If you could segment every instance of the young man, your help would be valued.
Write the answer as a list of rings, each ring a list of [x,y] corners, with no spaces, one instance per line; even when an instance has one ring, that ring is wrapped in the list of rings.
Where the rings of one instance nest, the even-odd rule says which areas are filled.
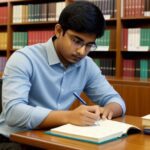
[[[125,106],[124,102],[117,92],[112,87],[101,73],[100,69],[87,55],[90,51],[95,50],[96,46],[95,41],[97,37],[101,37],[104,31],[105,23],[102,13],[94,4],[84,1],[76,2],[67,6],[61,13],[58,23],[55,27],[55,36],[49,39],[46,43],[36,44],[32,46],[27,46],[24,48],[15,52],[8,61],[3,76],[3,111],[0,117],[0,133],[2,136],[9,137],[11,133],[18,131],[31,129],[48,128],[61,125],[68,123],[84,126],[88,125],[92,125],[101,118],[106,118],[110,119],[113,117],[122,116],[125,112]],[[96,104],[92,106],[79,105],[79,107],[73,110],[68,110],[76,98],[74,97],[73,92],[77,93],[80,95],[83,90],[91,99]]]

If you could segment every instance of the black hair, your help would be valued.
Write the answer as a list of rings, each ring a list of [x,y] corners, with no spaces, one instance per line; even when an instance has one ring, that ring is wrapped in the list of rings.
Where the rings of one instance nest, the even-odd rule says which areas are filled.
[[[90,2],[86,1],[77,1],[79,2],[74,2],[65,7],[61,13],[59,18],[58,23],[61,25],[64,32],[64,33],[69,29],[77,32],[86,33],[96,34],[96,37],[101,37],[104,33],[105,25],[105,21],[103,15],[101,11],[97,6]]]

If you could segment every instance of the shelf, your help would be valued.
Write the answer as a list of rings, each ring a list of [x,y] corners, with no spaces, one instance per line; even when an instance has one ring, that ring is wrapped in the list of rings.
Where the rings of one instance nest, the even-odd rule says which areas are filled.
[[[0,0],[0,6],[3,5],[7,5],[8,2],[1,2]]]
[[[30,22],[16,23],[11,23],[11,26],[26,26],[30,25],[28,26],[33,25],[40,25],[38,26],[44,25],[48,25],[55,24],[58,22],[56,21],[39,21],[41,22],[37,21],[39,22]]]
[[[122,18],[121,20],[123,24],[123,26],[128,27],[133,27],[131,28],[140,27],[150,27],[150,17],[133,17],[135,18],[131,17],[129,18]]]
[[[7,52],[6,50],[2,49],[0,49],[0,58],[2,56],[6,56]]]
[[[11,24],[11,29],[12,27],[13,31],[23,31],[34,30],[32,31],[37,30],[46,30],[44,29],[54,30],[54,26],[56,23],[56,21],[52,21],[54,22],[33,22],[23,23],[19,23]]]
[[[115,53],[116,53],[116,50],[114,48],[113,50],[105,51],[92,51],[88,54],[107,54],[112,53],[110,54]]]
[[[106,22],[112,22],[116,21],[116,18],[109,18],[111,19],[106,19]]]
[[[106,26],[107,28],[113,26],[117,27],[116,26],[116,24],[117,20],[114,18],[106,20]]]
[[[122,51],[122,57],[128,59],[135,59],[146,58],[150,58],[150,51],[144,52],[139,51],[141,52],[134,51],[136,52],[132,51]]]
[[[5,49],[0,49],[0,52],[5,52],[6,54],[7,50]]]
[[[130,78],[132,77],[128,78],[127,77],[125,78],[120,78],[112,77],[108,76],[110,77],[106,77],[111,84],[115,84],[114,83],[116,84],[129,85],[135,86],[134,85],[138,86],[136,85],[141,86],[146,86],[150,87],[150,79],[144,80],[145,79],[135,78]]]
[[[7,24],[0,24],[0,27],[7,27]]]
[[[116,56],[116,51],[92,51],[94,52],[90,52],[88,55],[91,57],[96,58],[97,57],[102,58],[106,57],[107,58],[112,58],[110,57],[115,58]]]
[[[150,16],[146,16],[142,17],[131,17],[121,18],[122,21],[131,21],[134,20],[132,21],[143,20],[141,21],[146,20],[150,20]]]
[[[38,3],[51,2],[60,2],[65,0],[41,0],[43,1],[39,0],[8,0],[12,3],[17,4],[21,4],[34,3]]]

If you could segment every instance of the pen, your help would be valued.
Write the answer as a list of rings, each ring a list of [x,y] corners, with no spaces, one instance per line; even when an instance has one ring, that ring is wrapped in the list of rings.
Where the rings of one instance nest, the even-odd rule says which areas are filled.
[[[73,94],[83,105],[87,105],[87,103],[75,92],[73,92]]]

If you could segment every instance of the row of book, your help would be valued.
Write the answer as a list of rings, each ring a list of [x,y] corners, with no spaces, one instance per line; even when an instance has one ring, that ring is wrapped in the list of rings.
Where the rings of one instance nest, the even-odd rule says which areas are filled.
[[[123,31],[123,48],[128,50],[129,51],[149,51],[150,49],[150,28],[124,28]]]
[[[123,59],[123,77],[134,77],[132,78],[137,77],[143,79],[149,79],[150,77],[150,59]],[[93,58],[94,62],[99,66],[102,72],[102,74],[106,75],[107,76],[115,76],[116,65],[115,64],[115,59],[111,58]]]
[[[124,17],[137,17],[146,16],[150,16],[150,0],[121,0],[121,16]]]
[[[62,10],[65,6],[65,2],[50,2],[52,3],[34,4],[14,5],[13,8],[13,23],[34,22],[38,21],[57,21]],[[109,18],[115,17],[116,6],[115,3],[116,0],[88,0],[94,3],[101,9],[103,14],[106,19],[111,19]],[[6,23],[8,18],[7,13],[7,8],[5,5],[4,7],[0,7],[0,8],[2,11],[1,15],[0,15],[5,22]],[[2,22],[0,22],[0,23],[4,23]],[[3,11],[4,10],[6,11]]]
[[[99,7],[103,14],[104,15],[105,19],[115,18],[116,16],[116,0],[87,0],[93,3]]]
[[[115,76],[115,70],[116,66],[115,63],[115,59],[111,58],[100,58],[102,59],[97,58],[93,58],[94,62],[99,66],[102,72],[102,74],[109,76]]]
[[[46,42],[53,34],[54,36],[54,31],[52,30],[34,30],[32,31],[33,30],[26,32],[13,32],[13,40],[12,38],[13,44],[13,49],[18,49],[22,48],[27,45],[32,45],[38,43]],[[7,49],[7,32],[0,32],[0,50],[4,50]]]
[[[149,51],[150,49],[150,28],[123,28],[122,33],[122,47],[124,50],[133,51]],[[96,41],[97,47],[96,51],[107,51],[116,49],[116,38],[113,37],[116,37],[116,33],[115,29],[107,30],[109,29],[105,30],[104,34],[101,38],[97,38]]]
[[[50,2],[52,3],[35,4],[18,5],[14,5],[13,8],[13,23],[19,23],[28,22],[32,22],[49,21],[57,21],[62,10],[65,7],[66,3],[64,2]]]
[[[47,41],[53,34],[54,36],[54,31],[52,30],[32,30],[34,31],[18,32],[13,32],[13,49],[16,49],[24,47],[26,45],[30,45]],[[96,39],[97,48],[96,51],[107,51],[113,49],[115,49],[116,42],[114,36],[115,38],[115,30],[106,30],[103,37]],[[7,33],[5,32],[0,32],[1,37],[0,40],[0,48],[5,49],[6,49],[7,41]]]
[[[123,59],[123,77],[138,77],[142,79],[146,79],[150,78],[150,59]]]
[[[7,32],[0,32],[0,50],[3,50],[7,48]]]
[[[40,31],[34,30],[36,31],[20,32],[13,32],[13,49],[18,49],[22,48],[27,45],[33,45],[33,44],[46,42],[53,34],[54,36],[54,31],[52,30],[41,30],[43,31],[39,30]]]
[[[96,43],[97,47],[96,51],[107,51],[112,50],[116,48],[116,38],[113,37],[116,37],[116,31],[114,29],[108,30],[109,29],[105,30],[104,35],[101,37],[96,39]]]
[[[104,33],[103,37],[99,38],[96,39],[97,49],[98,50],[104,50],[108,51],[109,50],[110,40],[110,30],[106,30]]]
[[[0,56],[0,72],[3,72],[6,64],[7,58],[4,56]]]
[[[121,16],[124,17],[135,17],[146,16],[150,16],[150,0],[121,0]]]

